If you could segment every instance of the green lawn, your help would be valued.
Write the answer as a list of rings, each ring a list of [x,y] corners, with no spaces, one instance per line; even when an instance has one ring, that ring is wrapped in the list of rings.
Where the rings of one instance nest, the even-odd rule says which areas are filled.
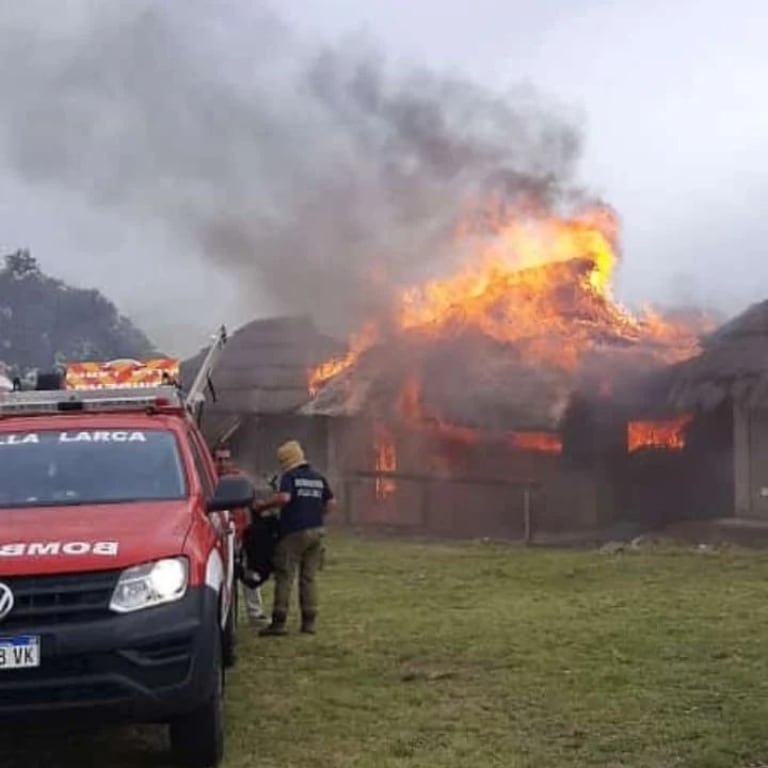
[[[394,768],[505,766],[745,767],[768,764],[768,557],[756,553],[659,550],[610,555],[593,552],[526,550],[490,544],[421,544],[334,537],[322,578],[322,613],[319,636],[260,639],[243,627],[240,664],[229,680],[229,734],[227,768],[331,768],[347,766]],[[58,759],[47,766],[81,766],[98,753],[98,763],[116,768],[164,768],[163,741],[157,730],[103,734],[70,736],[42,745],[31,737],[15,736],[16,745],[0,744],[2,766],[43,766],[53,753]]]

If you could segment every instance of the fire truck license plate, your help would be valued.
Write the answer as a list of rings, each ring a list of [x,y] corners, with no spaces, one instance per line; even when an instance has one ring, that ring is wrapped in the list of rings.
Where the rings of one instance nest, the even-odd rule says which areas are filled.
[[[0,637],[0,671],[16,669],[35,668],[40,666],[40,642],[39,637],[29,636],[12,637]]]

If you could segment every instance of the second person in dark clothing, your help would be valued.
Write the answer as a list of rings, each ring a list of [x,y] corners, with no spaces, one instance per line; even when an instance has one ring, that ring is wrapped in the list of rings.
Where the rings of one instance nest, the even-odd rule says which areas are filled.
[[[310,466],[299,443],[290,440],[278,449],[277,456],[282,473],[278,493],[273,497],[256,505],[255,510],[260,513],[270,509],[279,509],[279,536],[274,561],[275,592],[271,624],[260,634],[269,635],[286,635],[286,625],[293,583],[298,572],[302,633],[314,634],[317,614],[317,596],[316,577],[322,563],[325,529],[325,517],[335,506],[334,495],[325,477]]]

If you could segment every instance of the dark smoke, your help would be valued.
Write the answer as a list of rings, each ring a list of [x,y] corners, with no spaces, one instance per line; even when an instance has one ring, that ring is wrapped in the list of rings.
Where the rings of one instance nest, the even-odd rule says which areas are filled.
[[[185,247],[200,251],[214,268],[226,271],[243,286],[245,300],[261,293],[272,297],[275,311],[311,311],[325,327],[346,331],[389,299],[391,288],[440,271],[451,256],[450,234],[462,207],[492,189],[508,197],[519,194],[554,201],[570,182],[580,150],[579,131],[534,93],[521,89],[505,97],[472,83],[426,71],[396,72],[381,56],[349,43],[328,50],[302,42],[271,12],[243,13],[247,2],[72,2],[64,4],[26,0],[19,11],[6,2],[0,12],[0,149],[12,169],[26,179],[87,198],[96,206],[113,207],[137,223],[158,220],[179,236],[180,253],[163,266],[171,270],[183,263]]]

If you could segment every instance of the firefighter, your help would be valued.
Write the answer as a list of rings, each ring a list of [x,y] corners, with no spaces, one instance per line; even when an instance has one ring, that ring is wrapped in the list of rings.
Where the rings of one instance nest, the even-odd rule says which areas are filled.
[[[263,626],[266,620],[260,588],[258,586],[252,587],[243,584],[243,592],[245,600],[246,612],[251,626]],[[215,452],[215,461],[219,476],[230,475],[240,475],[245,474],[232,462],[230,450],[224,446],[219,446]],[[234,512],[234,521],[237,533],[236,540],[242,543],[245,530],[250,523],[250,509],[239,509]]]
[[[324,548],[325,518],[335,507],[334,495],[326,478],[310,466],[298,441],[290,440],[276,451],[281,473],[278,491],[274,496],[254,506],[254,511],[258,513],[279,508],[278,538],[274,561],[275,590],[271,624],[259,633],[266,636],[287,634],[286,624],[293,584],[298,572],[299,580],[299,600],[301,612],[301,632],[314,635],[317,615],[316,575],[322,564]]]

